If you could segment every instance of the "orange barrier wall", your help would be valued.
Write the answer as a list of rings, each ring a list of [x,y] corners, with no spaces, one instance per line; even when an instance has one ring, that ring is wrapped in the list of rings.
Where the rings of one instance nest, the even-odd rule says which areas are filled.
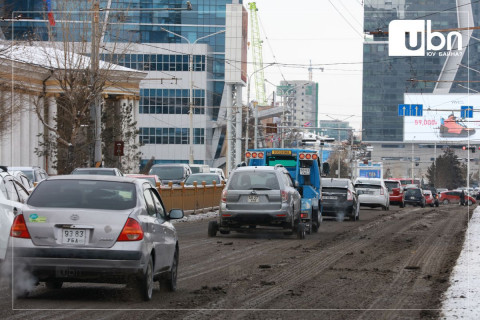
[[[157,189],[159,192],[167,212],[173,208],[182,209],[184,210],[185,214],[191,214],[202,213],[212,211],[217,209],[219,205],[221,196],[224,186],[224,182],[218,185],[215,183],[212,185],[206,185],[206,181],[202,181],[202,184],[193,183],[195,184],[192,186],[178,185],[173,186],[171,182],[166,186],[162,186]]]

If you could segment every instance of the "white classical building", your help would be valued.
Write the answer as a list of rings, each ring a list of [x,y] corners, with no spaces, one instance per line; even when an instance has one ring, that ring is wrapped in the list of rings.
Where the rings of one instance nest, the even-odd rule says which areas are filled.
[[[56,174],[56,170],[52,166],[55,160],[37,156],[34,149],[39,148],[39,135],[45,133],[46,127],[40,120],[35,110],[35,103],[45,107],[42,111],[49,115],[46,125],[55,126],[54,120],[57,110],[56,99],[61,93],[61,89],[53,74],[69,68],[61,59],[55,59],[56,56],[69,55],[72,65],[77,65],[74,60],[81,57],[86,69],[90,65],[89,57],[73,54],[50,48],[43,48],[39,46],[17,46],[4,51],[0,56],[0,78],[5,85],[0,92],[0,100],[5,102],[0,108],[2,113],[20,102],[22,110],[3,120],[8,122],[7,129],[0,133],[0,164],[8,166],[38,166],[47,170],[48,174]],[[107,84],[103,92],[104,97],[115,97],[116,103],[125,104],[133,104],[138,107],[139,83],[145,77],[146,73],[118,66],[114,66],[112,73],[112,82]],[[105,67],[101,62],[100,68]]]

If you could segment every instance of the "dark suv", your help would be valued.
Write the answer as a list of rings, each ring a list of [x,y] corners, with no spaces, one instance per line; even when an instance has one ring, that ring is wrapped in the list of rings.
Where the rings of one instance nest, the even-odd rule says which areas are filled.
[[[346,215],[351,219],[349,220],[355,221],[359,219],[359,206],[358,197],[352,182],[348,179],[322,178],[321,184],[322,186],[322,208],[323,206],[322,214],[325,216],[331,216],[336,218],[341,221]]]
[[[409,205],[408,204],[416,206],[420,206],[423,208],[426,206],[425,201],[425,199],[421,188],[408,188],[404,193],[404,201],[405,205]]]
[[[282,165],[276,165],[275,167],[263,166],[246,166],[237,168],[230,174],[227,184],[222,193],[220,202],[219,221],[210,221],[208,228],[208,236],[215,236],[218,231],[223,234],[227,234],[231,231],[243,232],[250,231],[259,227],[268,227],[269,232],[276,229],[288,234],[297,233],[298,238],[304,239],[306,231],[306,225],[300,221],[301,198],[289,173]]]

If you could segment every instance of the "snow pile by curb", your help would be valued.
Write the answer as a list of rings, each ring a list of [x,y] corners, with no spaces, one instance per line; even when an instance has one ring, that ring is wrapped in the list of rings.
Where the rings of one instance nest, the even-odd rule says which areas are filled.
[[[450,278],[450,286],[444,296],[444,300],[442,304],[442,319],[480,319],[480,207],[476,207],[472,217],[469,222],[462,250]]]
[[[200,221],[201,220],[210,219],[216,217],[217,217],[218,213],[217,211],[213,211],[209,212],[200,214],[195,214],[185,215],[184,218],[183,218],[179,220],[174,220],[172,221],[173,223],[186,222]]]

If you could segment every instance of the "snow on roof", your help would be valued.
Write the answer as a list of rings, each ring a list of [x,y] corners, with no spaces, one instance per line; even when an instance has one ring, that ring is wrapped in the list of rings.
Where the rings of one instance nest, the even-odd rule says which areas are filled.
[[[85,69],[90,68],[91,61],[90,57],[74,53],[66,53],[63,51],[55,48],[45,47],[21,46],[13,46],[9,48],[0,45],[0,58],[3,58],[29,64],[35,65],[49,69]],[[99,69],[108,69],[117,71],[134,72],[139,72],[136,70],[109,63],[100,60],[99,65]],[[3,52],[1,52],[4,48],[8,49]]]

